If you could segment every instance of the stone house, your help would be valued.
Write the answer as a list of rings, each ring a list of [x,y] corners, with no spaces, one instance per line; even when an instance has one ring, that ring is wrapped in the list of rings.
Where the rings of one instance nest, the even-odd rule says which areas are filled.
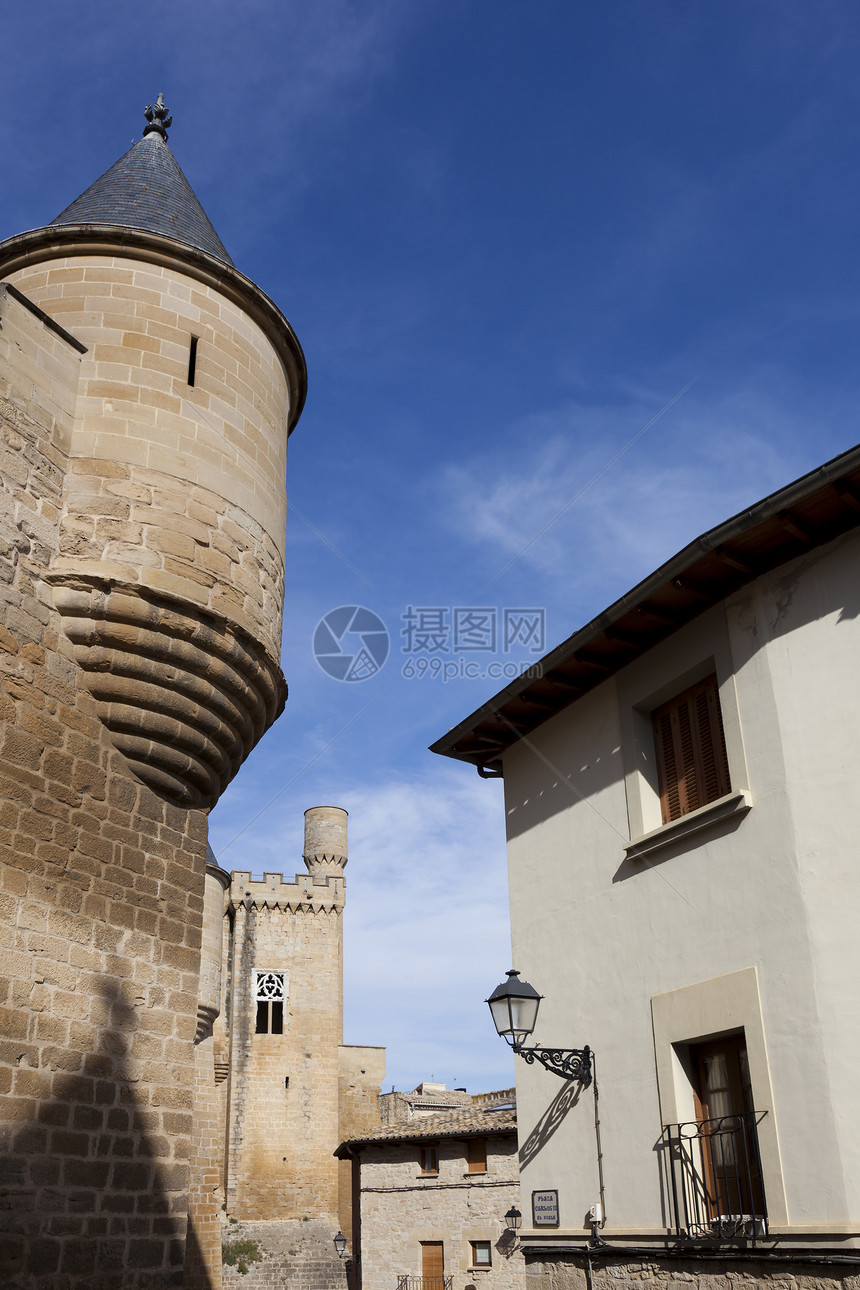
[[[469,1104],[434,1113],[423,1110],[341,1143],[336,1154],[352,1166],[354,1203],[351,1239],[355,1290],[486,1290],[525,1290],[525,1271],[515,1234],[506,1227],[505,1214],[519,1205],[516,1114],[509,1092],[468,1097]],[[444,1094],[444,1086],[432,1086],[434,1098]]]
[[[557,1287],[630,1284],[643,1278],[705,1280],[712,1288],[756,1277],[826,1285],[860,1274],[860,1130],[854,1104],[860,1032],[857,1022],[856,845],[853,812],[860,724],[860,449],[854,448],[697,539],[434,745],[434,750],[504,777],[514,965],[542,996],[536,1034],[553,1046],[594,1050],[596,1078],[590,1086],[560,1080],[539,1064],[516,1063],[524,1211],[521,1237],[529,1272]]]

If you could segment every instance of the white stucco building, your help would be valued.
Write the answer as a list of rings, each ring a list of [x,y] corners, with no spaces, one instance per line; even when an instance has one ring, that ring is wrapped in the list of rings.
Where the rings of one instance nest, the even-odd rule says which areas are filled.
[[[593,1090],[564,1082],[538,1066],[516,1062],[524,1245],[531,1273],[553,1273],[555,1287],[635,1266],[659,1277],[732,1275],[732,1259],[769,1278],[778,1265],[824,1282],[860,1272],[860,1122],[854,1102],[860,1044],[857,833],[853,813],[860,757],[860,449],[854,449],[698,539],[555,651],[433,746],[434,750],[504,775],[514,967],[544,996],[533,1043],[594,1049],[599,1089],[599,1138],[595,1131]],[[534,1191],[558,1191],[558,1225],[534,1227],[530,1199]],[[602,1205],[603,1226],[591,1228],[589,1210]],[[504,965],[488,966],[488,990]]]

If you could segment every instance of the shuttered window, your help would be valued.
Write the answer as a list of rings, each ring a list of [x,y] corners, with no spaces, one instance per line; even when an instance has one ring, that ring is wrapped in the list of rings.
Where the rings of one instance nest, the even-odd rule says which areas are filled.
[[[716,674],[711,674],[653,712],[653,719],[662,819],[666,824],[730,792],[730,781],[718,695]]]
[[[486,1138],[468,1139],[467,1148],[467,1172],[472,1173],[484,1173],[487,1169]]]
[[[422,1266],[422,1274],[425,1290],[442,1290],[443,1285],[444,1271],[443,1242],[421,1242]]]

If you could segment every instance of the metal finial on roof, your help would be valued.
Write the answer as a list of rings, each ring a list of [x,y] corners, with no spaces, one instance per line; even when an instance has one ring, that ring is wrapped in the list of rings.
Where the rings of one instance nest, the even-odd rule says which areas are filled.
[[[159,93],[155,106],[149,105],[145,108],[144,113],[148,123],[143,132],[143,138],[152,133],[158,133],[166,141],[168,137],[166,129],[172,125],[172,117],[168,113],[163,101],[163,93]]]

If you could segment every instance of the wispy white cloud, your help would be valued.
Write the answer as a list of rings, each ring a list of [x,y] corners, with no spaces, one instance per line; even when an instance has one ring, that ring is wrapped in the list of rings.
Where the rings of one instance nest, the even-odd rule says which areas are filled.
[[[534,415],[516,429],[517,445],[512,452],[510,435],[495,460],[471,461],[446,469],[440,487],[446,524],[480,551],[482,568],[490,578],[516,556],[500,585],[533,587],[555,605],[570,604],[572,588],[595,612],[698,535],[847,446],[856,433],[844,396],[813,404],[784,379],[781,391],[773,373],[710,401],[698,386],[604,475],[583,492],[584,487],[623,444],[630,428],[646,421],[651,410],[641,393],[623,407],[569,405]],[[555,516],[559,518],[531,545],[533,537]],[[819,438],[811,443],[810,427],[819,429]],[[567,621],[565,634],[580,623]]]

